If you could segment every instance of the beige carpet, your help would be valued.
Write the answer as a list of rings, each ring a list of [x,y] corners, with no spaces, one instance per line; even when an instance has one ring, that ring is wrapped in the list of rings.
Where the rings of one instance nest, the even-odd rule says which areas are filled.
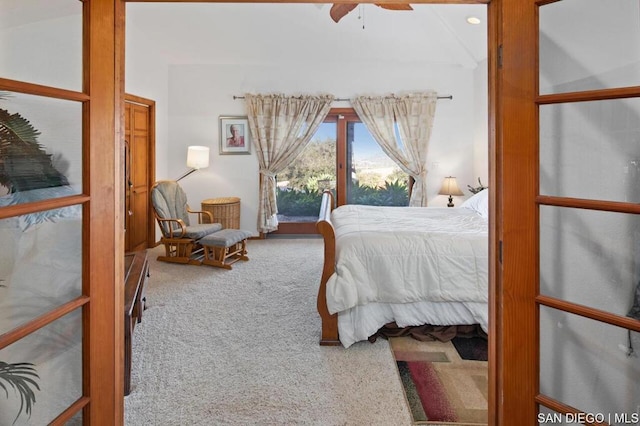
[[[151,275],[146,292],[148,307],[133,334],[132,393],[125,398],[125,424],[130,425],[363,425],[411,425],[412,421],[388,342],[380,338],[376,343],[360,342],[349,348],[318,346],[320,321],[315,309],[317,289],[322,267],[322,239],[272,239],[248,241],[249,261],[236,263],[231,271],[205,266],[177,265],[154,261],[162,249],[158,247],[149,251]]]

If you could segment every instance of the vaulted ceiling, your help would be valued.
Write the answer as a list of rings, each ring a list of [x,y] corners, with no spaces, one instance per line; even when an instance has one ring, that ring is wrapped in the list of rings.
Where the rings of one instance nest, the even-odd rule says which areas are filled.
[[[472,68],[487,56],[486,5],[439,5],[413,4],[413,11],[395,11],[383,9],[372,4],[360,5],[336,24],[329,16],[330,4],[201,3],[129,2],[127,6],[127,36],[144,38],[154,42],[154,46],[169,64],[288,62],[312,60],[338,63],[346,61],[378,63],[382,61],[444,64]],[[0,0],[0,29],[81,13],[81,3],[76,0]],[[465,19],[471,16],[479,17],[480,25],[470,25]]]
[[[127,28],[136,30],[132,37],[143,35],[148,40],[153,40],[159,52],[170,64],[205,63],[281,63],[312,60],[330,62],[414,62],[442,64],[473,68],[487,56],[486,5],[413,5],[413,11],[391,11],[369,4],[359,6],[336,24],[329,16],[330,4],[307,4],[159,3],[127,3]],[[468,16],[477,16],[482,22],[478,25],[471,25],[465,21]]]

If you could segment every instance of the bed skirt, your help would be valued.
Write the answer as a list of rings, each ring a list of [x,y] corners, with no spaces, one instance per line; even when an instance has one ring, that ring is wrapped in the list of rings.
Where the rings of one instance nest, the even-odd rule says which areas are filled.
[[[456,337],[480,337],[487,339],[487,335],[482,329],[479,324],[469,325],[461,325],[441,326],[427,325],[400,327],[394,322],[385,325],[380,329],[374,335],[370,336],[368,340],[373,343],[380,337],[387,339],[391,337],[396,337],[409,336],[420,341],[434,341],[447,342]]]

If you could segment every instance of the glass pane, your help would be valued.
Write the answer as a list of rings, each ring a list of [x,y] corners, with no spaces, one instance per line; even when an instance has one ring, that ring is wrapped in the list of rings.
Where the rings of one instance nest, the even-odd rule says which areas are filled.
[[[627,330],[542,306],[540,310],[540,389],[542,393],[582,411],[587,412],[604,419],[608,424],[637,424],[638,418],[640,387],[640,357],[627,355],[629,344],[629,335]],[[632,333],[631,339],[635,348],[640,346],[640,336],[636,333]],[[582,424],[582,420],[567,423]]]
[[[0,134],[0,196],[11,193],[11,200],[1,200],[6,205],[59,197],[80,193],[82,180],[82,103],[17,93],[0,92],[0,129],[7,128],[13,131]]]
[[[30,416],[23,410],[14,425],[43,425],[48,424],[82,395],[82,311],[78,309],[0,351],[0,366],[3,362],[9,364],[32,363],[38,377],[28,376],[35,380],[39,390],[31,386],[35,397],[35,402],[32,406]],[[12,386],[8,386],[8,398],[4,392],[0,393],[0,425],[11,425],[20,411],[20,395]],[[0,381],[5,385],[10,381],[3,370],[0,374]]]
[[[628,313],[633,303],[633,292],[640,279],[640,216],[636,215],[545,206],[540,206],[540,293],[624,316]]]
[[[278,190],[277,194],[278,212],[278,222],[315,222],[318,217],[322,193],[326,189],[335,189],[336,181],[336,141],[337,127],[336,123],[322,123],[310,142],[292,164],[278,174],[277,179]]]
[[[539,41],[539,64],[540,70],[539,85],[541,94],[568,92],[640,85],[640,27],[637,22],[640,15],[638,0],[566,0],[545,5],[539,9],[540,26]]]
[[[0,18],[0,77],[78,91],[82,91],[82,2],[75,0],[3,0]]]
[[[0,302],[0,333],[4,333],[41,315],[48,311],[80,296],[82,292],[82,224],[81,205],[59,209],[49,210],[7,219],[0,220]]]
[[[550,105],[540,106],[540,193],[546,195],[616,201],[640,202],[640,122],[640,98]]]
[[[360,122],[351,122],[347,124],[348,176],[352,176],[347,181],[347,204],[354,204],[388,206],[407,206],[409,202],[408,191],[408,177],[406,173],[402,172],[393,160],[387,156],[372,136],[364,124]]]
[[[83,424],[83,414],[82,410],[81,410],[68,421],[65,425],[66,426],[78,426]]]

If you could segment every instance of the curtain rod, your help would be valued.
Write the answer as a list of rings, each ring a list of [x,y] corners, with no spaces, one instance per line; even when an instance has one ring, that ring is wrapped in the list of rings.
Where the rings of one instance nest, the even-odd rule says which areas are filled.
[[[447,96],[438,96],[437,99],[448,99],[452,100],[453,98],[452,94]],[[352,99],[348,98],[336,98],[332,100],[335,101],[349,101]],[[243,96],[235,96],[234,94],[233,98],[234,100],[241,99],[245,99],[245,97]]]

